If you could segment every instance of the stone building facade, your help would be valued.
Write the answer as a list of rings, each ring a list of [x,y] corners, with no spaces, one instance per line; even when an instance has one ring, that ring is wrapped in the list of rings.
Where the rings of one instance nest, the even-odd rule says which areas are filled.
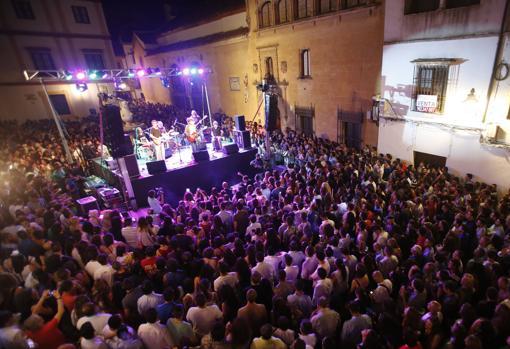
[[[262,121],[264,108],[258,108],[262,98],[256,87],[264,78],[269,78],[277,85],[279,118],[282,126],[304,131],[357,146],[363,144],[377,145],[377,124],[366,118],[373,105],[372,97],[379,93],[378,89],[381,64],[384,12],[381,3],[368,0],[247,0],[246,5],[216,18],[159,33],[153,42],[144,43],[137,39],[133,41],[133,55],[138,66],[149,67],[162,67],[202,65],[210,67],[212,73],[206,78],[212,112],[220,110],[230,115],[243,114],[247,120]],[[190,99],[195,108],[200,109],[200,93],[197,83],[183,93],[182,85],[168,89],[155,79],[142,79],[141,84],[144,95],[150,102],[177,103],[184,98]]]

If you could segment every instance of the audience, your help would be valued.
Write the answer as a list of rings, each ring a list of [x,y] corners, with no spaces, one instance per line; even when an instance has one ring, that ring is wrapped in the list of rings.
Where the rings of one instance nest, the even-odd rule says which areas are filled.
[[[84,194],[83,176],[90,170],[88,161],[100,152],[94,118],[66,123],[74,165],[68,165],[54,127],[47,120],[22,124],[2,123],[0,134],[6,143],[1,153],[2,183],[0,187],[0,346],[8,348],[65,348],[76,344],[83,348],[172,348],[176,347],[231,348],[428,348],[504,348],[510,341],[510,193],[499,193],[496,186],[474,181],[473,176],[456,177],[445,168],[432,168],[423,164],[411,165],[368,148],[357,151],[330,141],[298,135],[288,130],[271,134],[271,150],[283,156],[285,166],[269,170],[254,177],[243,176],[240,184],[232,188],[225,182],[221,187],[186,193],[176,208],[164,203],[158,215],[124,217],[116,210],[80,212],[74,200]],[[152,119],[168,108],[139,103],[138,115],[149,109]]]

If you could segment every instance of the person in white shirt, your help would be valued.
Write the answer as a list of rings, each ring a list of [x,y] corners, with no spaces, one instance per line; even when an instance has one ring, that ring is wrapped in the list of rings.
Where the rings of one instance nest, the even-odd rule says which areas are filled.
[[[99,267],[94,271],[93,278],[95,281],[101,279],[102,279],[107,282],[107,283],[111,288],[113,285],[113,280],[115,272],[115,271],[112,266],[108,263],[108,258],[106,254],[100,254],[96,260],[100,263],[100,267]]]
[[[95,331],[93,325],[89,322],[85,322],[80,329],[80,337],[81,335],[80,343],[81,349],[108,349],[108,347],[105,343],[102,338],[95,335]]]
[[[153,287],[152,283],[148,280],[143,283],[142,288],[143,295],[138,299],[137,304],[138,313],[142,315],[149,309],[154,308],[163,303],[164,299],[162,295],[153,292]]]
[[[229,268],[227,264],[224,262],[220,262],[219,265],[220,276],[214,280],[213,287],[214,285],[214,291],[218,292],[218,291],[222,285],[228,285],[235,289],[235,287],[238,282],[237,274],[234,272],[229,272]]]
[[[24,333],[17,324],[17,319],[12,312],[3,309],[0,313],[0,348],[24,349],[28,349],[29,345],[26,337]]]
[[[131,217],[127,217],[124,221],[124,226],[121,231],[122,235],[126,241],[126,242],[130,247],[134,248],[138,248],[139,246],[139,237],[138,233],[137,228],[132,225],[132,219]]]
[[[275,271],[273,265],[270,264],[264,261],[264,255],[263,253],[259,251],[256,255],[257,262],[256,266],[252,268],[252,273],[256,271],[257,272],[264,278],[268,280],[272,283],[274,282],[275,278]]]
[[[282,257],[281,255],[277,255],[274,248],[271,245],[268,249],[268,254],[264,259],[264,261],[272,266],[275,273],[275,275],[277,275],[279,270],[281,269]]]
[[[285,254],[284,256],[285,266],[284,270],[286,273],[286,280],[291,283],[293,284],[297,279],[299,275],[299,267],[295,265],[293,265],[293,259],[291,255],[289,254]]]
[[[221,311],[216,304],[210,305],[206,305],[206,298],[202,293],[198,293],[195,298],[197,306],[189,309],[186,316],[186,320],[192,324],[194,332],[200,337],[204,336],[210,333],[213,327],[216,322],[222,319],[223,315]]]
[[[310,278],[311,276],[315,271],[318,265],[318,261],[314,254],[314,248],[310,246],[309,245],[306,249],[306,254],[307,256],[304,261],[301,267],[301,278],[306,280]]]
[[[162,212],[161,197],[156,197],[156,192],[153,190],[149,190],[148,195],[147,201],[150,208],[154,214],[158,214]]]
[[[96,246],[89,246],[86,251],[86,256],[87,254],[89,258],[89,262],[85,264],[85,269],[90,276],[93,277],[96,270],[101,267],[101,265],[97,260],[97,258],[99,254]]]
[[[257,229],[262,229],[262,227],[261,223],[257,222],[257,218],[256,215],[252,214],[251,216],[250,214],[250,223],[246,230],[246,234],[251,237],[252,236],[256,234]]]
[[[150,307],[144,314],[146,322],[138,327],[138,336],[143,343],[146,349],[170,349],[174,347],[177,343],[173,343],[172,339],[166,327],[158,321],[156,309]]]
[[[90,322],[94,328],[96,334],[100,335],[107,324],[111,314],[105,313],[96,313],[94,303],[90,302],[83,304],[82,311],[83,317],[79,318],[76,324],[77,329],[80,330],[85,323]]]

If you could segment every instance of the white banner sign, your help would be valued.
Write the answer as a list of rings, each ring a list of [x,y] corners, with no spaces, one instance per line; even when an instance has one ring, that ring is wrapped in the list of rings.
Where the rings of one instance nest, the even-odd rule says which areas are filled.
[[[437,95],[417,95],[416,104],[416,110],[422,112],[433,113],[436,111],[437,105]]]

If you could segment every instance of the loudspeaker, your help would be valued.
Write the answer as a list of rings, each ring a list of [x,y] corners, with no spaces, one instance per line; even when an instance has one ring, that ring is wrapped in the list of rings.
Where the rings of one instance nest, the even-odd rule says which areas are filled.
[[[236,130],[240,131],[244,131],[246,130],[245,119],[244,115],[236,115],[235,117],[234,115],[235,126]]]
[[[95,197],[91,196],[89,196],[76,200],[79,206],[81,214],[84,217],[88,216],[88,212],[91,210],[99,210],[99,206]]]
[[[113,105],[106,105],[101,108],[103,123],[104,144],[110,149],[113,158],[119,158],[133,153],[133,148],[130,141],[129,136],[124,134],[123,123],[120,113],[120,107]]]
[[[201,161],[205,161],[209,160],[209,154],[207,150],[201,150],[193,152],[193,156],[195,160],[195,161],[199,162]]]
[[[279,129],[279,125],[278,119],[279,115],[277,95],[265,94],[265,126],[267,131],[273,131]]]
[[[160,161],[156,161],[148,162],[146,163],[149,174],[154,174],[166,172],[167,168],[166,169],[166,164],[164,160],[158,160]]]
[[[166,159],[172,156],[172,149],[170,148],[166,148],[165,151],[165,159]]]
[[[227,144],[223,145],[223,150],[222,148],[223,153],[227,155],[234,154],[239,152],[239,148],[237,144],[235,143],[230,143],[232,144]]]
[[[132,154],[130,155],[124,156],[123,160],[124,159],[127,171],[130,178],[135,177],[139,177],[140,173],[137,160],[136,155]]]
[[[250,149],[251,147],[251,139],[249,131],[236,131],[235,129],[234,133],[235,139],[236,144],[242,149]]]

